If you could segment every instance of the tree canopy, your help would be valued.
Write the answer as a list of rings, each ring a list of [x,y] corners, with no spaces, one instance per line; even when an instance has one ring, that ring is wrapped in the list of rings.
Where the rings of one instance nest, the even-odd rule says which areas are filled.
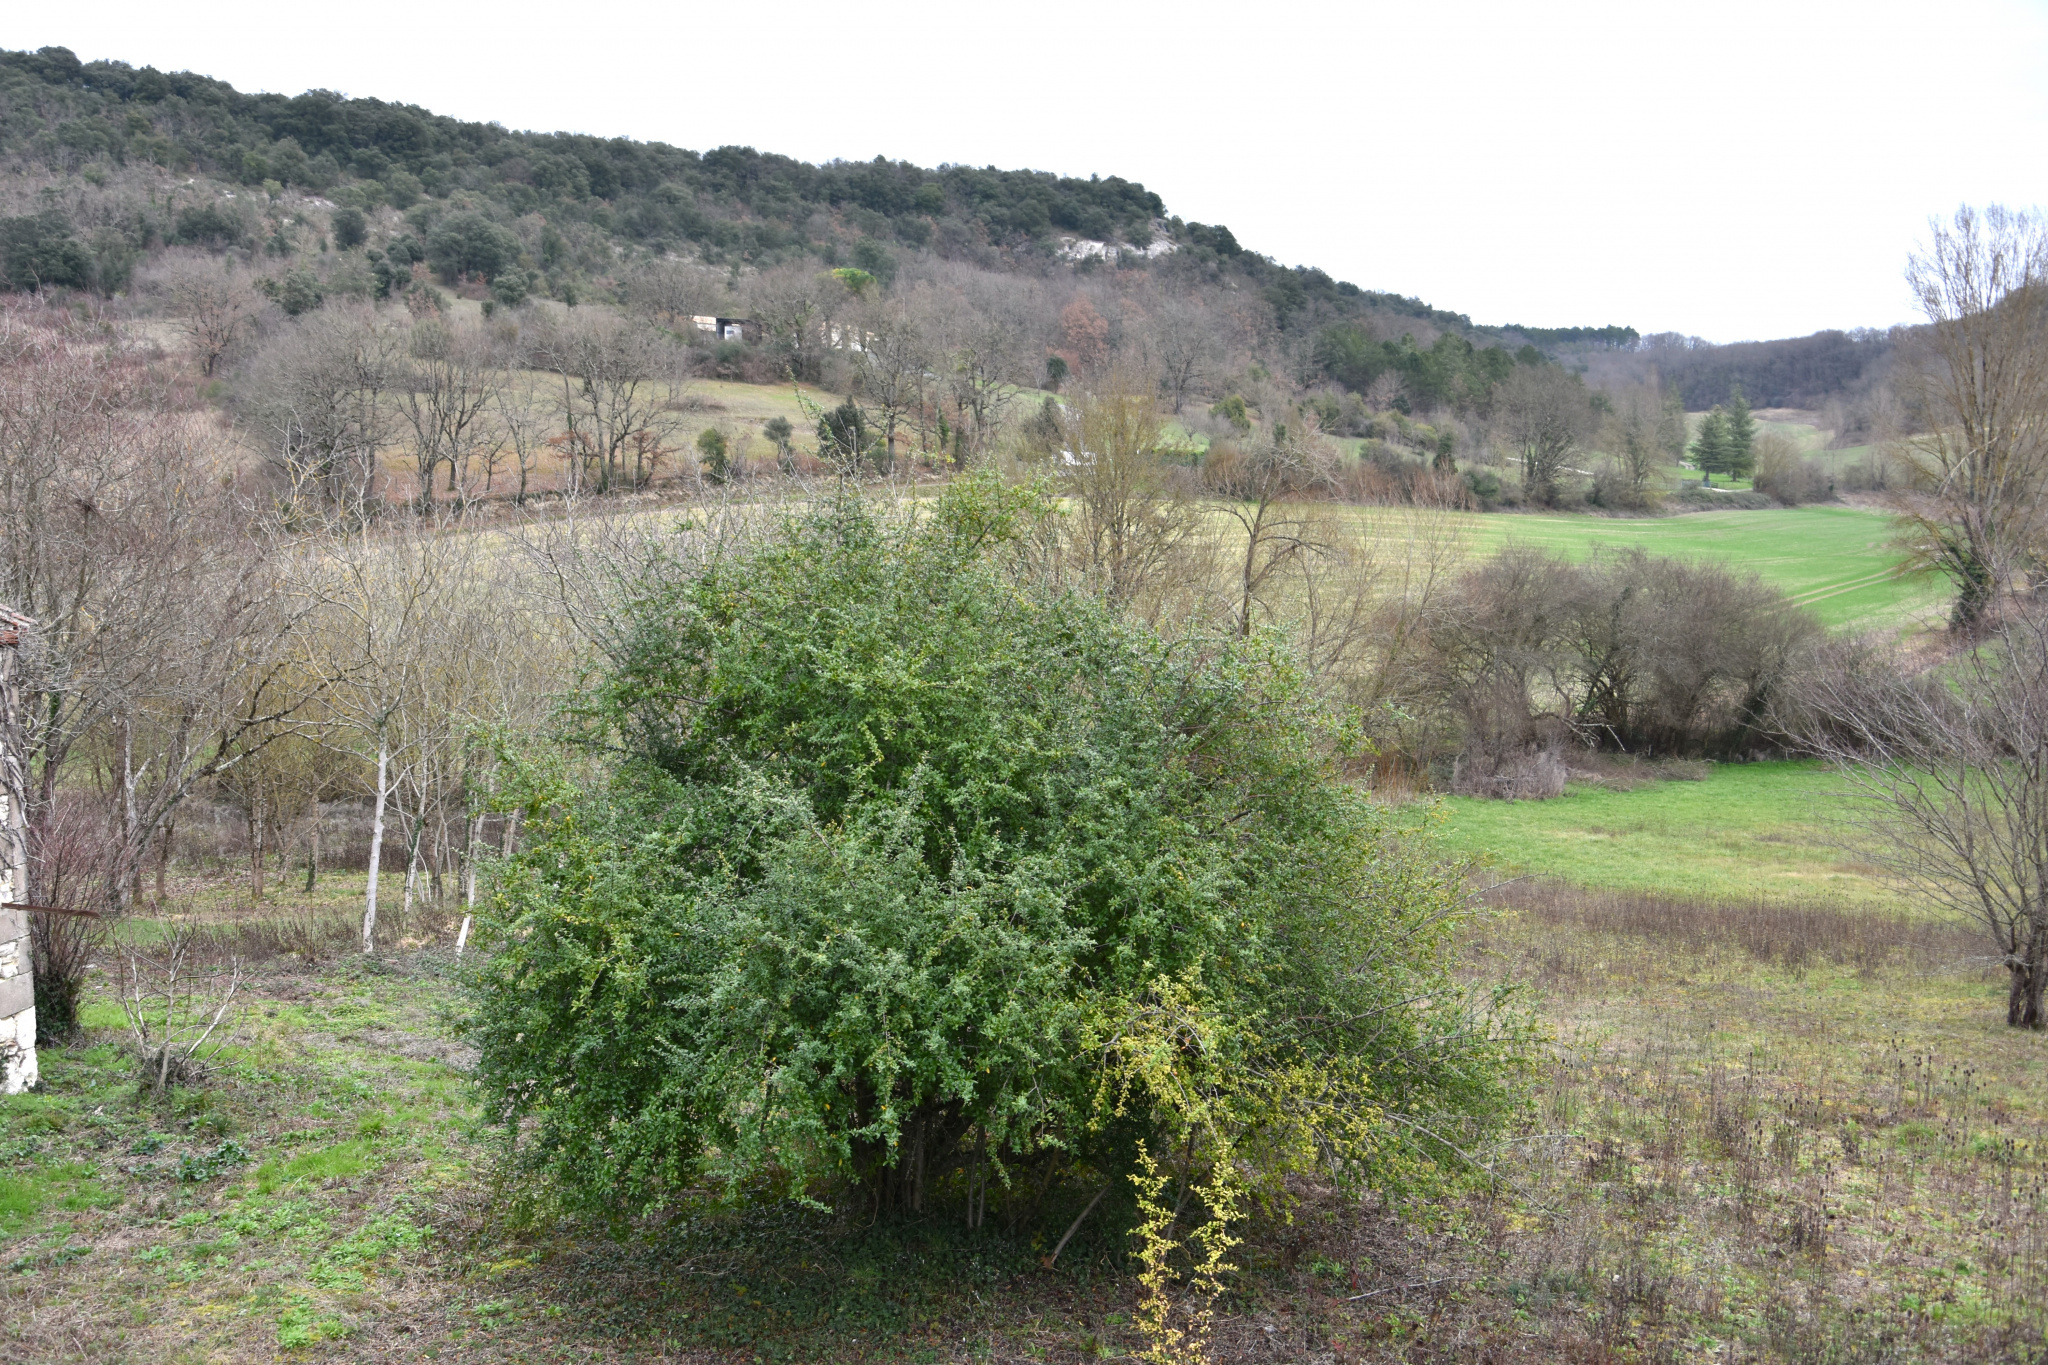
[[[330,198],[344,210],[399,209],[421,233],[443,212],[475,212],[501,227],[538,215],[556,246],[535,253],[552,274],[567,239],[604,244],[585,264],[615,260],[610,248],[762,267],[809,255],[855,265],[887,283],[904,249],[978,261],[1058,256],[1061,235],[1145,249],[1165,236],[1177,249],[1150,266],[1189,281],[1229,280],[1266,300],[1281,330],[1313,337],[1330,322],[1370,315],[1414,320],[1433,330],[1474,331],[1470,317],[1391,292],[1368,290],[1310,266],[1287,267],[1242,246],[1228,228],[1171,217],[1159,195],[1120,175],[1079,177],[955,164],[929,168],[887,158],[814,164],[739,145],[696,152],[656,142],[525,131],[450,118],[422,108],[314,89],[295,96],[244,92],[205,76],[104,61],[82,62],[66,48],[0,53],[0,150],[65,176],[123,166],[153,166],[255,188],[272,186]],[[131,252],[165,241],[218,247],[241,240],[247,226],[205,186],[97,212],[103,231]],[[1540,334],[1558,343],[1627,344],[1628,328],[1566,328]]]
[[[853,214],[899,240],[922,247],[938,224],[1000,240],[1029,239],[1056,231],[1145,245],[1165,210],[1159,196],[1120,176],[1081,178],[963,166],[928,169],[885,159],[815,165],[732,145],[700,153],[663,144],[577,134],[523,132],[437,115],[422,108],[316,90],[293,96],[243,92],[210,77],[104,61],[85,63],[63,47],[0,54],[0,147],[69,169],[89,160],[150,162],[258,186],[266,180],[321,193],[348,184],[360,198],[405,209],[422,197],[477,190],[516,215],[544,208],[553,216],[595,221],[628,240],[654,243],[686,239],[753,255],[804,241],[806,220],[817,210]]]
[[[519,240],[507,229],[474,212],[454,214],[440,221],[427,236],[427,257],[437,272],[450,279],[472,274],[490,280],[517,263],[521,248]]]

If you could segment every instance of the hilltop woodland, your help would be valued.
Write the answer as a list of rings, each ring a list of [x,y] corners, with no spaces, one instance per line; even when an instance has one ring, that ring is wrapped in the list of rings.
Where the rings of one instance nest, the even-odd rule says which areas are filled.
[[[34,915],[34,994],[53,1087],[140,1076],[127,1166],[145,1220],[200,1189],[253,1201],[173,1278],[182,1293],[266,1238],[326,1237],[314,1200],[386,1162],[384,1117],[333,1128],[370,1090],[281,1049],[308,994],[361,986],[378,1022],[316,1033],[407,1093],[418,1191],[312,1249],[244,1265],[263,1348],[322,1349],[375,1328],[369,1284],[462,1237],[593,1268],[607,1234],[715,1284],[754,1254],[830,1282],[777,1341],[819,1352],[925,1321],[834,1266],[950,1228],[939,1261],[1155,1361],[1250,1355],[1262,1287],[1295,1273],[1301,1226],[1344,1228],[1353,1349],[1398,1354],[1437,1285],[1475,1284],[1457,1358],[1517,1340],[1535,1303],[1545,1346],[1610,1359],[1671,1345],[1682,1322],[1797,1359],[1814,1332],[1862,1332],[1822,1294],[1787,1327],[1621,1279],[1634,1254],[1604,1250],[1503,1288],[1474,1269],[1359,1289],[1359,1267],[1502,1240],[1516,1217],[1500,1173],[1558,1118],[1544,1028],[1486,956],[1473,868],[1441,851],[1430,794],[1547,800],[1584,772],[1817,754],[1843,776],[1874,860],[1996,958],[2015,1029],[2048,1027],[2048,890],[2030,853],[2048,833],[2047,639],[2032,591],[2047,553],[2048,239],[2031,216],[1963,210],[1911,264],[1925,327],[1720,349],[1613,328],[1500,328],[1266,260],[1130,182],[882,162],[814,167],[759,153],[520,133],[317,92],[288,99],[46,51],[0,54],[0,199],[0,602],[23,613],[8,795],[27,814],[28,889]],[[1924,638],[1844,638],[1740,564],[1473,545],[1479,510],[1651,512],[1814,501],[1848,482],[1756,416],[1793,405],[1824,415],[1899,528],[1899,560],[1951,585],[1949,623]],[[61,1186],[86,1211],[120,1206],[89,1161],[35,1164],[36,1135],[14,1148],[35,1174],[0,1189],[0,1231]],[[1997,1353],[2039,1323],[2028,1287],[1968,1322],[1870,1326]],[[320,1149],[235,1173],[293,1085]],[[1739,1240],[1751,1236],[1762,1140],[1717,1108],[1711,1156],[1746,1170]],[[752,1347],[739,1305],[682,1314],[705,1349]],[[468,1094],[386,1067],[379,1039],[468,1072]],[[268,1053],[217,1030],[255,990],[267,1005]],[[418,988],[462,1020],[459,1040],[424,1047]],[[173,1121],[220,1142],[152,1167]],[[21,1101],[60,1135],[76,1106],[53,1090]],[[137,1319],[122,1351],[170,1351],[171,1328]],[[1612,1183],[1620,1146],[1587,1157],[1587,1180]],[[1824,1191],[1793,1221],[1813,1253]]]

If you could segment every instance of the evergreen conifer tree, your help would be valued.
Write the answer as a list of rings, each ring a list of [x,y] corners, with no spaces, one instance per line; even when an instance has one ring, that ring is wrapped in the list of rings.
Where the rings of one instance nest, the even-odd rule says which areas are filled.
[[[1727,457],[1724,471],[1735,477],[1746,477],[1754,468],[1754,445],[1756,425],[1739,382],[1733,388],[1725,413],[1725,427],[1727,442]]]
[[[1709,484],[1713,474],[1727,472],[1730,453],[1730,438],[1727,416],[1722,407],[1716,406],[1705,417],[1691,447],[1691,454]]]

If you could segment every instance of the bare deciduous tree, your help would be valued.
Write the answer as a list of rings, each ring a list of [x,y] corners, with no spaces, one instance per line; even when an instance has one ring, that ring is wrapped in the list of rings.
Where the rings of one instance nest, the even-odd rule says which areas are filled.
[[[619,292],[626,307],[658,320],[675,331],[683,331],[693,326],[694,316],[715,315],[729,311],[724,272],[691,262],[672,260],[650,261],[626,273],[619,281]]]
[[[1994,628],[1944,667],[1916,673],[1889,651],[1841,648],[1812,681],[1798,727],[1812,750],[1834,761],[1854,795],[1852,822],[1866,835],[1861,852],[1903,888],[1980,927],[1993,939],[2009,976],[2007,1024],[2038,1030],[2048,1026],[2043,997],[2048,984],[2048,617],[2038,608],[2003,613]]]
[[[1156,609],[1164,582],[1194,542],[1203,517],[1191,471],[1168,464],[1161,451],[1163,429],[1149,376],[1111,375],[1099,389],[1077,395],[1065,410],[1049,404],[1047,413],[1057,414],[1048,451],[1062,491],[1071,499],[1072,523],[1068,539],[1079,567],[1113,600]]]
[[[1901,387],[1921,431],[1902,445],[1915,487],[1899,506],[1914,526],[1913,549],[1956,584],[1955,623],[1973,626],[2014,583],[2015,576],[2042,558],[2044,495],[2048,495],[2048,225],[2038,216],[1993,206],[1981,213],[1964,206],[1950,224],[1934,223],[1931,245],[1910,257],[1907,277],[1930,324],[1918,343],[1916,360],[1903,368]]]
[[[1811,653],[1822,631],[1817,620],[1756,577],[1717,565],[1652,556],[1638,548],[1581,562],[1533,547],[1512,545],[1464,574],[1430,624],[1431,692],[1456,721],[1471,776],[1484,777],[1513,767],[1531,746],[1600,748],[1635,754],[1743,753],[1769,731],[1773,706]]]
[[[1660,467],[1674,458],[1666,444],[1665,421],[1666,405],[1653,384],[1631,384],[1611,396],[1611,410],[1603,427],[1603,443],[1613,459],[1622,484],[1635,501],[1645,498],[1655,481]]]
[[[144,288],[164,296],[179,327],[190,341],[204,376],[212,377],[218,365],[263,306],[264,300],[236,270],[232,257],[221,260],[203,257],[172,257],[144,278]]]
[[[506,358],[491,337],[478,328],[431,317],[414,322],[407,339],[406,355],[392,375],[393,401],[411,436],[418,480],[417,500],[423,510],[432,503],[434,474],[441,465],[447,465],[447,489],[465,503],[470,498],[470,465],[478,454],[491,448],[495,437],[494,420],[502,409],[498,394],[504,383]]]
[[[1025,332],[1020,303],[1008,281],[971,279],[967,290],[955,295],[942,316],[942,330],[936,339],[948,373],[948,383],[964,432],[963,453],[971,463],[990,452],[1004,413],[1017,391],[1017,379],[1024,369],[1022,338]]]
[[[903,426],[923,408],[931,359],[930,347],[915,319],[897,300],[880,298],[860,312],[858,324],[863,333],[863,344],[853,355],[854,386],[868,412],[870,425],[882,436],[886,469],[893,470]]]
[[[372,513],[381,456],[395,438],[397,418],[391,403],[394,374],[403,358],[404,335],[371,309],[331,305],[307,314],[270,341],[245,379],[246,405],[256,427],[267,439],[267,457],[283,481],[286,519],[302,525],[319,525],[335,515],[357,521]]]
[[[147,951],[132,945],[123,949],[124,968],[119,977],[119,998],[145,1082],[155,1092],[198,1079],[206,1061],[221,1050],[229,1039],[222,1026],[231,1025],[236,999],[245,976],[239,959],[219,960],[203,952],[189,928],[173,924],[162,941]]]
[[[89,740],[110,746],[119,826],[97,880],[115,909],[124,906],[152,840],[194,785],[230,767],[279,734],[305,696],[285,687],[280,647],[288,616],[267,548],[248,534],[222,452],[211,445],[205,425],[165,411],[143,375],[108,353],[10,314],[4,320],[15,362],[0,371],[0,599],[16,603],[38,623],[24,644],[16,681],[22,700],[22,732],[13,739],[24,768],[31,900],[48,896],[40,840],[55,810],[61,778]]]
[[[302,616],[301,646],[307,672],[324,675],[331,683],[330,716],[343,735],[360,743],[364,760],[374,763],[369,861],[362,935],[364,953],[374,951],[387,808],[408,763],[418,760],[414,745],[421,724],[434,707],[431,693],[447,605],[466,585],[464,554],[474,540],[452,536],[436,524],[406,525],[382,537],[361,531],[308,552],[303,562],[299,589],[312,608]]]
[[[1184,296],[1172,296],[1159,300],[1148,314],[1145,329],[1150,350],[1159,372],[1160,389],[1172,404],[1174,414],[1180,414],[1189,398],[1203,389],[1223,362],[1226,352],[1222,332],[1224,321],[1211,315],[1197,300]]]
[[[1525,496],[1543,505],[1555,502],[1558,476],[1566,470],[1570,458],[1590,436],[1598,419],[1581,379],[1558,366],[1546,365],[1518,365],[1498,390],[1494,402],[1499,427],[1522,459]]]
[[[516,564],[497,557],[494,539],[425,518],[376,534],[360,533],[321,544],[304,559],[300,589],[317,607],[305,615],[299,638],[306,669],[333,679],[324,710],[372,776],[371,859],[364,903],[363,949],[375,949],[383,844],[394,805],[407,846],[406,907],[415,897],[425,839],[433,837],[438,861],[430,871],[438,881],[448,857],[468,843],[452,837],[453,824],[469,825],[478,796],[472,777],[472,735],[481,728],[531,723],[541,699],[565,680],[562,657],[547,623],[518,611],[525,598],[507,587]]]
[[[1230,625],[1238,634],[1249,635],[1260,620],[1277,620],[1285,611],[1277,596],[1305,559],[1328,552],[1332,527],[1313,499],[1329,488],[1334,452],[1327,441],[1311,428],[1276,423],[1270,430],[1258,432],[1241,445],[1212,449],[1203,474],[1217,498],[1214,505],[1237,526],[1241,539],[1231,550]]]
[[[792,266],[764,272],[751,283],[748,293],[750,311],[761,327],[764,343],[780,362],[785,374],[796,383],[818,383],[823,379],[829,344],[825,333],[828,280],[821,283],[815,270]]]
[[[1374,591],[1373,612],[1366,628],[1350,650],[1323,668],[1333,692],[1360,710],[1365,736],[1376,748],[1377,780],[1413,780],[1413,771],[1396,771],[1428,760],[1440,738],[1434,712],[1435,683],[1430,652],[1432,631],[1453,598],[1467,555],[1469,534],[1466,516],[1450,500],[1416,502],[1376,512],[1374,523],[1358,533],[1370,543],[1357,552],[1370,555],[1370,576],[1363,585]]]
[[[646,322],[580,310],[565,318],[551,318],[540,328],[532,350],[536,359],[557,376],[557,414],[565,428],[562,439],[575,476],[571,491],[611,492],[621,488],[638,489],[653,477],[663,460],[675,453],[686,419],[674,405],[683,392],[683,358],[678,348]]]
[[[518,481],[514,502],[523,506],[527,501],[531,479],[550,450],[549,439],[552,433],[550,402],[552,387],[545,378],[528,369],[518,368],[509,372],[495,389],[496,417],[495,429],[513,458]]]

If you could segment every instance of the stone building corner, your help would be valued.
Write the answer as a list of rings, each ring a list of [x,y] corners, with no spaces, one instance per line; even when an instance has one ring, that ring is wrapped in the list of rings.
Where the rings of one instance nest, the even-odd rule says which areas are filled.
[[[39,1079],[28,911],[14,906],[28,894],[24,817],[25,774],[20,743],[17,673],[21,638],[33,622],[0,605],[0,1093],[13,1094],[32,1088]]]

